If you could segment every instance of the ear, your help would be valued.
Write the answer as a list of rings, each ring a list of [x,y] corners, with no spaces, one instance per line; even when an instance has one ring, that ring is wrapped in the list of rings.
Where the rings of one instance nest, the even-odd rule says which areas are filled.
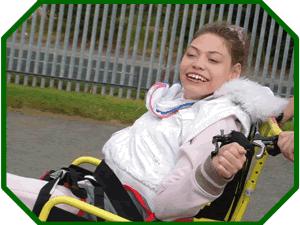
[[[236,63],[232,68],[231,79],[239,78],[241,74],[241,65],[240,63]]]

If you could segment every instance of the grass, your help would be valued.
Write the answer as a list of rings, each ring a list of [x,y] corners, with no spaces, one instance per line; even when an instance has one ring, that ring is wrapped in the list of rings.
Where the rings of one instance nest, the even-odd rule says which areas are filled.
[[[288,121],[282,125],[282,130],[287,131],[294,131],[294,122],[292,121]]]
[[[48,88],[40,88],[9,84],[7,87],[7,106],[9,107],[18,109],[23,108],[30,108],[42,111],[57,113],[73,116],[78,116],[104,121],[112,121],[124,124],[131,124],[146,111],[144,101],[140,100],[123,99],[115,97],[109,96],[94,95],[86,93],[76,92],[69,92]],[[294,130],[294,125],[293,121],[287,121],[282,127],[283,130]]]
[[[10,84],[7,87],[7,106],[13,108],[30,108],[42,111],[64,114],[72,116],[79,116],[104,121],[116,121],[124,124],[128,124],[132,123],[146,111],[146,109],[142,100],[121,99],[116,97],[87,94],[88,93],[69,92],[48,88],[35,88],[18,85]]]

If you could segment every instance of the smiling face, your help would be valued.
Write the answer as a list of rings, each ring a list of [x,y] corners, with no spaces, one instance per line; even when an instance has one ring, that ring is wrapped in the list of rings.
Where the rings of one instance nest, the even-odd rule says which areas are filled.
[[[239,62],[233,66],[230,52],[223,38],[211,33],[206,33],[195,38],[187,49],[180,64],[180,78],[184,91],[184,97],[187,99],[201,99],[211,94],[223,84],[231,79],[239,77],[241,72],[241,66]]]

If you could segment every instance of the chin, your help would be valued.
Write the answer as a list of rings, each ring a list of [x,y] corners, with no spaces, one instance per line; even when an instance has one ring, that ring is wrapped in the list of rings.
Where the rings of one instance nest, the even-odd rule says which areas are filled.
[[[184,97],[185,99],[198,100],[202,99],[212,94],[214,92],[206,92],[198,93],[192,92],[186,91],[188,92],[184,92]]]
[[[200,99],[202,98],[198,96],[193,94],[185,93],[184,94],[184,98],[186,99],[195,100]]]

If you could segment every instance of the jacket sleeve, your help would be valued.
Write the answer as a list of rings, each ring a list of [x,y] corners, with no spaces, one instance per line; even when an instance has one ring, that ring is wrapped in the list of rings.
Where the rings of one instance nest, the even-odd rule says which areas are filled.
[[[177,162],[170,174],[164,178],[154,199],[153,204],[154,202],[153,210],[157,218],[161,220],[174,220],[178,218],[185,218],[194,216],[206,205],[221,195],[227,182],[230,181],[219,176],[211,165],[210,154],[215,148],[212,142],[213,136],[219,134],[221,129],[225,130],[225,134],[229,133],[233,130],[240,130],[239,124],[234,117],[229,117],[215,123],[207,128],[187,143],[183,144],[181,147]]]

